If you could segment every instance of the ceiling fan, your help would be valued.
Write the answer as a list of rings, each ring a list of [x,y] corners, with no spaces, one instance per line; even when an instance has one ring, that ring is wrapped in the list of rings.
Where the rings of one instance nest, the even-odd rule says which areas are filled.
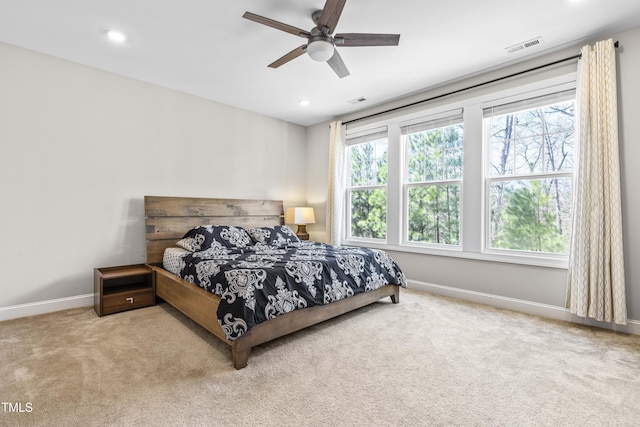
[[[242,17],[306,39],[307,43],[300,46],[268,65],[272,68],[276,68],[300,56],[306,52],[315,61],[328,63],[339,78],[344,78],[350,74],[347,68],[335,47],[340,46],[348,47],[367,46],[398,46],[400,35],[394,34],[341,33],[332,36],[347,0],[327,0],[323,9],[314,11],[311,16],[315,27],[308,31],[261,16],[246,11]]]

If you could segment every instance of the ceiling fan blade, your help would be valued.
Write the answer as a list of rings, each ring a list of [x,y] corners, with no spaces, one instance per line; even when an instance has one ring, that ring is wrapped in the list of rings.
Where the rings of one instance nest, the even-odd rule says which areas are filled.
[[[347,68],[337,50],[334,50],[334,54],[327,62],[338,76],[339,78],[343,78],[351,74],[350,73]]]
[[[375,34],[353,33],[341,33],[334,36],[335,45],[348,47],[359,46],[397,46],[399,43],[400,34]]]
[[[255,22],[275,28],[279,30],[287,32],[294,35],[306,38],[310,37],[310,33],[308,31],[286,24],[258,15],[254,14],[250,12],[246,12],[243,14],[243,18],[251,20]]]
[[[267,66],[273,68],[277,68],[286,63],[298,57],[306,52],[307,44],[302,45],[288,53],[283,56],[272,63]]]
[[[346,0],[327,0],[323,8],[323,10],[318,22],[317,27],[319,30],[323,31],[324,28],[327,28],[327,34],[331,34],[333,33],[341,15],[346,2]]]

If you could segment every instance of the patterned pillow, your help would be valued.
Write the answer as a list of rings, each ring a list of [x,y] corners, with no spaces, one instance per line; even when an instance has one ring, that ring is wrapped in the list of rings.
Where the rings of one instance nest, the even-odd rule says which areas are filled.
[[[263,244],[275,246],[280,246],[292,243],[299,243],[300,239],[295,234],[289,227],[282,225],[284,226],[264,227],[259,227],[250,229],[249,234],[257,244]]]
[[[176,245],[182,248],[192,252],[199,250],[200,245],[195,237],[186,237],[176,242]]]
[[[224,247],[229,248],[242,248],[254,244],[247,231],[240,227],[212,225],[197,226],[187,232],[177,244],[180,246],[192,251],[202,251],[207,249]]]

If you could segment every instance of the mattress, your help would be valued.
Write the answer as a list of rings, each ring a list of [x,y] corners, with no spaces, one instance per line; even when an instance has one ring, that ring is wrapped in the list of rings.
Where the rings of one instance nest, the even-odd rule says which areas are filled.
[[[217,318],[227,338],[231,341],[246,333],[254,326],[264,321],[292,311],[318,305],[324,305],[387,285],[407,286],[404,275],[398,266],[384,251],[366,248],[337,247],[315,242],[302,242],[271,246],[258,244],[239,248],[212,248],[208,250],[192,252],[181,248],[168,248],[164,255],[164,268],[185,280],[219,296],[221,300],[218,306]]]

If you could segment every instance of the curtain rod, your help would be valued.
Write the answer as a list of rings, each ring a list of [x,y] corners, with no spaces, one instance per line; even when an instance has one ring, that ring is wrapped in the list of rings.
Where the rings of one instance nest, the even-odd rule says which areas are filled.
[[[343,122],[343,125],[393,112],[418,105],[449,96],[504,80],[541,69],[581,58],[582,54],[581,53],[569,57],[521,71],[480,83],[439,95],[434,96],[429,98],[379,112],[358,118]],[[615,49],[619,47],[619,43],[617,40],[614,44]]]

